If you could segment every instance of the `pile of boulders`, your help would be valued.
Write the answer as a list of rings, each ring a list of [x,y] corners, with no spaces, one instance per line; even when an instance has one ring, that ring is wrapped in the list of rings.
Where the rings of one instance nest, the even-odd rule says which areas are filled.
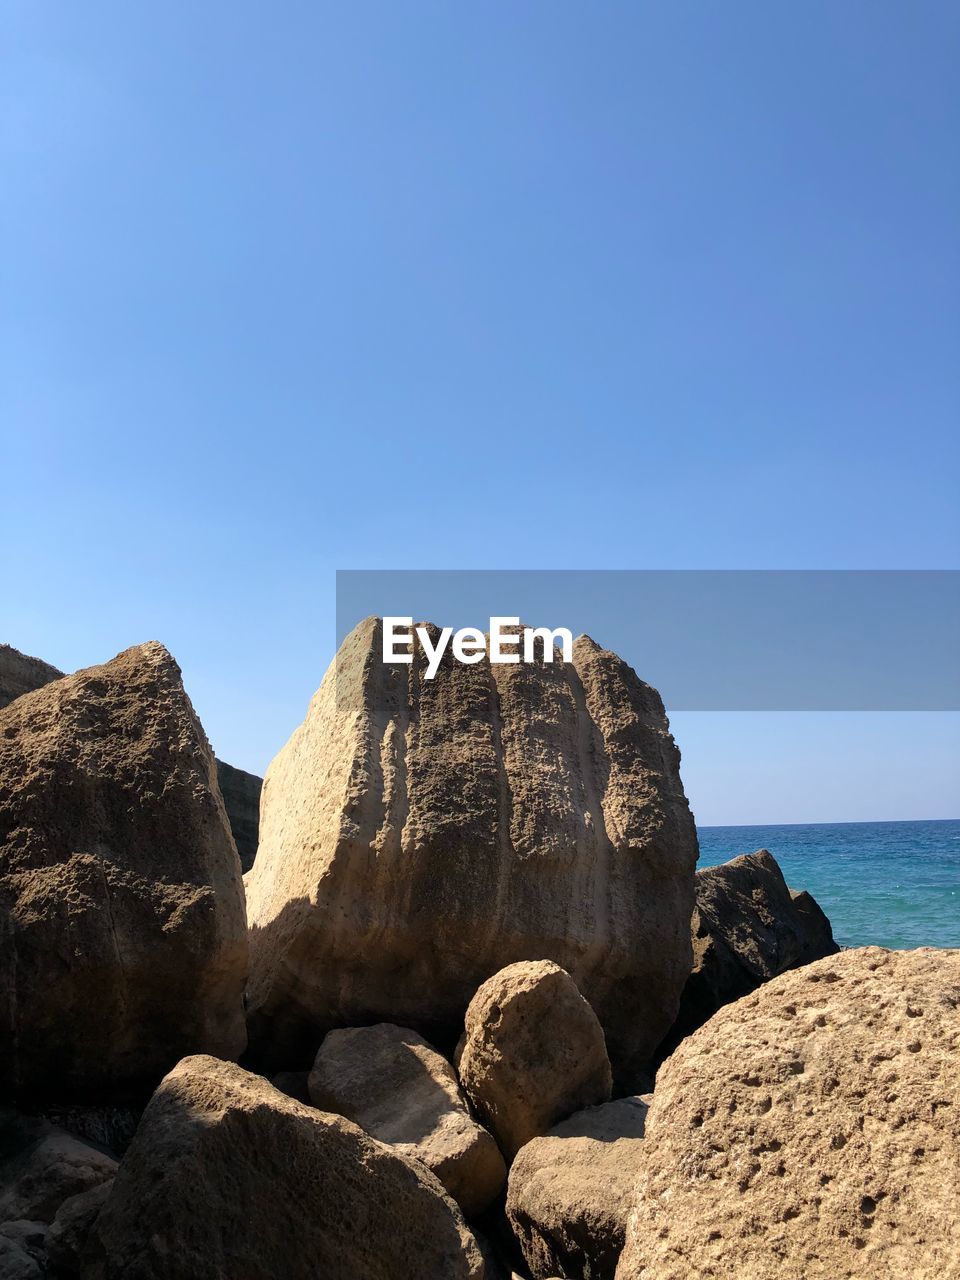
[[[582,636],[568,664],[442,666],[428,681],[419,656],[407,667],[381,663],[379,621],[367,620],[346,640],[301,726],[266,774],[257,858],[244,878],[211,750],[169,653],[153,643],[16,697],[0,714],[0,1280],[314,1280],[477,1280],[720,1277],[955,1275],[960,1155],[960,952],[837,951],[827,920],[809,895],[792,893],[766,850],[696,874],[697,840],[660,697],[618,658]]]

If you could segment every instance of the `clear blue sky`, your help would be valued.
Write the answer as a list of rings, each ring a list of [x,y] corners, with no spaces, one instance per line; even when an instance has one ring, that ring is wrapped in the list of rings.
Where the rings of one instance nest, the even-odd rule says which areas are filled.
[[[2,295],[2,541],[6,553],[0,637],[71,670],[153,637],[172,648],[218,753],[260,771],[298,723],[331,655],[336,567],[955,567],[959,566],[960,98],[960,8],[950,3],[489,3],[87,3],[4,0]],[[960,731],[955,715],[694,716],[675,717],[693,807],[703,822],[957,816]]]

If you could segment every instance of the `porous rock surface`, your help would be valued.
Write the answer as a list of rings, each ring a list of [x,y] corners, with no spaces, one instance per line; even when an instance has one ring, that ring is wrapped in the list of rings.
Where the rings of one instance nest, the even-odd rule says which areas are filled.
[[[491,977],[480,987],[467,1009],[464,1036],[457,1050],[457,1066],[461,1082],[480,1118],[494,1134],[508,1161],[529,1140],[548,1131],[558,1121],[585,1107],[609,1101],[613,1083],[601,1024],[568,973],[551,961],[517,962]]]
[[[233,1057],[246,1043],[241,999],[247,966],[244,903],[239,863],[216,782],[213,757],[171,655],[157,642],[128,649],[113,660],[24,694],[0,712],[0,990],[0,1090],[7,1096],[120,1099],[127,1090],[150,1088],[183,1053],[202,1049]]]
[[[957,1222],[960,1184],[960,951],[925,949],[901,952],[869,947],[843,952],[778,977],[718,1013],[682,1044],[661,1069],[647,1123],[641,1166],[617,1280],[686,1280],[690,1275],[771,1280],[867,1280],[894,1277],[924,1280],[958,1275]]]
[[[503,1187],[507,1172],[495,1139],[472,1118],[452,1065],[415,1032],[390,1024],[330,1031],[319,1050],[308,1083],[311,1102],[320,1109],[340,1114],[360,1125],[368,1134],[425,1163],[468,1216],[475,1216],[488,1207]]]
[[[756,989],[762,983],[790,969],[837,952],[829,921],[810,893],[790,891],[775,857],[763,849],[696,872],[696,905],[691,920],[694,966],[683,990],[677,1020],[660,1052],[665,1055],[724,1005]]]
[[[483,1280],[485,1267],[476,1241],[437,1180],[421,1165],[378,1143],[349,1121],[297,1103],[234,1064],[200,1056],[185,1059],[165,1078],[150,1102],[91,1235],[89,1274],[92,1280],[311,1280],[321,1276],[336,1280]]]
[[[568,970],[601,1018],[614,1064],[624,1078],[645,1063],[672,1022],[691,961],[689,926],[697,846],[694,825],[680,781],[679,758],[659,696],[620,659],[583,635],[574,642],[572,662],[463,665],[447,653],[434,679],[428,681],[419,644],[409,666],[382,662],[380,620],[369,618],[348,635],[300,727],[270,766],[264,784],[259,852],[247,880],[251,941],[251,1034],[277,1068],[314,1054],[317,1029],[382,1020],[414,1027],[436,1042],[456,1029],[472,994],[487,977],[513,961],[548,957]]]
[[[250,869],[256,854],[259,824],[259,804],[262,778],[217,759],[216,763],[218,783],[243,869]],[[7,644],[0,644],[0,710],[16,698],[63,677],[65,673],[43,660],[26,655]]]
[[[506,1212],[534,1280],[560,1276],[576,1280],[612,1280],[624,1241],[634,1182],[639,1168],[648,1098],[628,1097],[583,1110],[522,1147],[510,1168]]]

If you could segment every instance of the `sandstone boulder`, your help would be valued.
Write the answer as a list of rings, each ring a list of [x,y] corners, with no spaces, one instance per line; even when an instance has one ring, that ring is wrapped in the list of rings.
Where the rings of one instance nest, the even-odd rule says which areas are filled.
[[[624,1241],[634,1182],[640,1165],[647,1101],[639,1097],[628,1097],[579,1112],[521,1148],[510,1170],[506,1211],[534,1280],[562,1275],[570,1280],[612,1280]]]
[[[316,1107],[350,1118],[375,1138],[426,1164],[468,1216],[475,1216],[489,1206],[505,1184],[506,1168],[495,1140],[472,1117],[452,1066],[415,1032],[388,1023],[375,1026],[332,1031],[325,1037],[309,1077],[310,1099]]]
[[[313,1058],[318,1028],[385,1021],[413,1027],[437,1044],[456,1029],[472,994],[486,978],[513,961],[547,957],[567,969],[600,1016],[615,1065],[623,1079],[644,1065],[672,1022],[691,961],[689,929],[697,848],[694,825],[680,781],[678,756],[659,696],[619,658],[582,636],[573,645],[573,662],[463,665],[448,654],[431,681],[419,646],[409,667],[381,662],[381,621],[368,618],[345,640],[303,723],[269,768],[263,791],[259,852],[247,879],[251,940],[251,1035],[273,1067]]]
[[[150,1102],[94,1228],[98,1264],[88,1274],[107,1280],[311,1280],[318,1278],[380,1280],[481,1280],[485,1272],[481,1254],[457,1207],[425,1167],[372,1139],[349,1121],[302,1106],[236,1065],[201,1056],[185,1059],[166,1077]]]
[[[244,902],[239,864],[219,793],[210,747],[181,683],[179,668],[161,644],[151,643],[126,651],[113,660],[24,694],[0,712],[0,990],[0,1090],[7,1096],[117,1101],[125,1092],[149,1088],[183,1053],[203,1048],[233,1057],[245,1044],[242,997],[246,966]]]
[[[660,1051],[662,1057],[724,1005],[756,989],[762,983],[787,970],[837,952],[829,921],[809,892],[791,892],[772,853],[763,849],[696,872],[696,904],[692,919],[693,968],[683,991],[677,1020]]]
[[[257,849],[259,821],[259,803],[262,779],[257,776],[216,759],[218,782],[231,829],[244,871],[252,865]],[[7,644],[0,644],[0,710],[18,697],[63,677],[65,673],[38,658],[29,657]]]
[[[843,952],[778,977],[718,1013],[683,1043],[661,1069],[647,1123],[641,1165],[617,1280],[686,1280],[690,1275],[825,1280],[901,1277],[934,1280],[957,1275],[957,1216],[960,1192],[960,951],[926,949],[909,952],[865,948]]]
[[[464,1038],[458,1047],[457,1062],[461,1083],[481,1119],[494,1134],[508,1161],[525,1144],[574,1112],[610,1099],[612,1083],[611,1070],[600,1022],[568,973],[551,961],[514,963],[487,980],[472,999],[466,1014]]]

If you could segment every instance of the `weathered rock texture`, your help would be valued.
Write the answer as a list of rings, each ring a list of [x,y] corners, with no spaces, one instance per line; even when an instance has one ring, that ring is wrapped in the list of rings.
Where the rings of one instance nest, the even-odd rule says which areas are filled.
[[[244,872],[252,865],[258,844],[259,806],[262,778],[216,759],[218,782],[227,814]],[[63,677],[65,673],[42,660],[28,656],[6,644],[0,644],[0,710],[16,698]]]
[[[419,646],[411,666],[382,664],[380,620],[368,618],[345,640],[304,721],[269,769],[264,785],[260,849],[247,881],[252,953],[252,1034],[281,1067],[316,1051],[316,1028],[382,1020],[412,1026],[437,1042],[456,1027],[474,991],[488,976],[515,960],[551,958],[569,971],[600,1017],[615,1064],[624,1076],[645,1062],[673,1020],[691,961],[689,927],[697,846],[693,821],[680,783],[679,760],[659,696],[621,660],[583,636],[575,642],[572,663],[466,666],[448,656],[431,682]]]
[[[922,1280],[958,1275],[957,1213],[960,1187],[960,951],[893,952],[868,947],[841,953],[779,977],[721,1011],[679,1047],[661,1069],[647,1123],[641,1168],[617,1280],[686,1280],[691,1276],[833,1280],[898,1277]]]
[[[151,1101],[93,1232],[102,1255],[91,1276],[114,1280],[314,1280],[318,1277],[373,1280],[481,1280],[485,1272],[480,1250],[454,1204],[428,1170],[372,1139],[349,1121],[305,1107],[275,1090],[266,1080],[210,1057],[184,1059],[165,1079]]]
[[[217,787],[212,753],[181,682],[179,668],[161,644],[151,643],[124,652],[109,663],[66,677],[17,699],[0,713],[0,1065],[0,1091],[52,1099],[118,1097],[153,1084],[185,1052],[203,1049],[233,1057],[245,1047],[242,996],[246,967],[244,903],[239,864]]]
[[[549,961],[515,963],[485,981],[467,1008],[464,1037],[456,1054],[461,1083],[482,1121],[491,1129],[508,1160],[526,1143],[581,1108],[608,1101],[611,1093],[612,1077],[602,1029],[592,1009],[564,970]]]
[[[64,673],[55,667],[39,659],[26,655],[9,645],[0,643],[0,710],[17,698],[62,677]]]
[[[691,922],[694,964],[682,994],[677,1020],[661,1049],[662,1057],[724,1005],[756,989],[762,983],[790,969],[837,952],[829,921],[809,892],[791,892],[772,853],[763,849],[696,873],[696,905]]]
[[[320,1109],[336,1113],[356,1122],[371,1136],[426,1164],[468,1216],[474,1216],[488,1207],[503,1187],[507,1171],[494,1138],[473,1119],[452,1066],[415,1032],[388,1023],[369,1027],[330,1031],[319,1050],[308,1084],[311,1101]]]
[[[572,1280],[612,1280],[623,1245],[635,1179],[640,1165],[647,1101],[639,1097],[629,1097],[576,1113],[543,1136],[532,1140],[521,1149],[510,1170],[506,1211],[534,1280],[561,1275]]]
[[[216,763],[218,782],[243,870],[248,871],[253,864],[258,846],[259,814],[262,779],[217,759]]]

